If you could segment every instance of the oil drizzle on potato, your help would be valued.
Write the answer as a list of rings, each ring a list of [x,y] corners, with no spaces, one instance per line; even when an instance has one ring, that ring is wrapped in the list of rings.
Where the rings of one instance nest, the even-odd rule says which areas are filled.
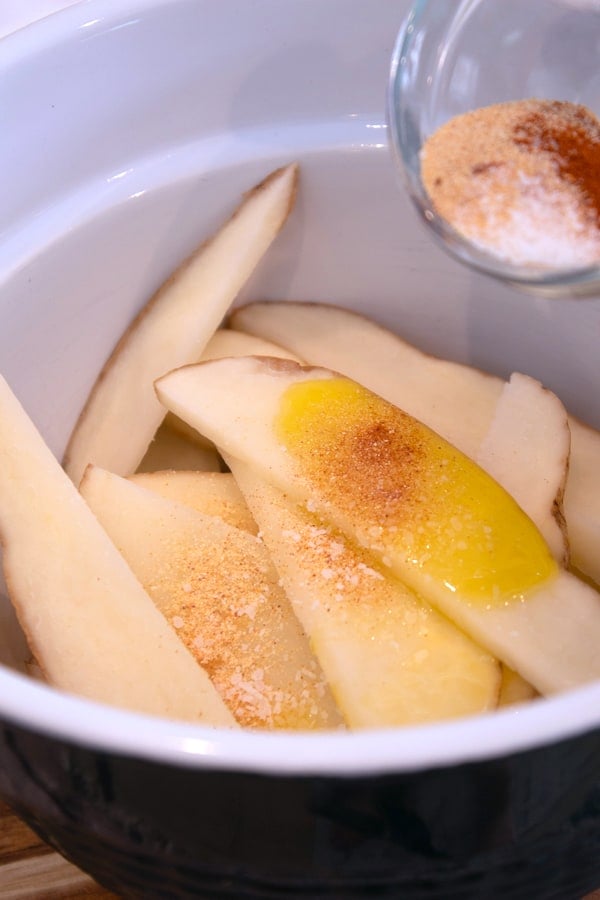
[[[304,381],[290,386],[284,394],[276,424],[277,437],[309,477],[326,503],[331,503],[373,536],[371,549],[385,558],[386,553],[402,559],[405,570],[418,569],[421,577],[431,579],[472,604],[495,605],[523,599],[531,589],[553,576],[558,569],[539,531],[506,491],[466,456],[421,423],[364,388],[344,378]]]

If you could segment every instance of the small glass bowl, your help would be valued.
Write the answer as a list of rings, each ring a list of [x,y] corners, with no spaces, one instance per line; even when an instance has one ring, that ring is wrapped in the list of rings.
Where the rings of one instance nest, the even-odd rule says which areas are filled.
[[[587,106],[594,114],[600,115],[600,0],[416,0],[400,31],[393,53],[388,94],[388,122],[392,149],[406,189],[437,241],[455,258],[475,269],[521,289],[543,295],[560,297],[600,295],[600,264],[565,270],[510,264],[475,246],[435,212],[421,180],[420,152],[425,140],[447,120],[470,110],[500,102],[530,98],[565,100]]]

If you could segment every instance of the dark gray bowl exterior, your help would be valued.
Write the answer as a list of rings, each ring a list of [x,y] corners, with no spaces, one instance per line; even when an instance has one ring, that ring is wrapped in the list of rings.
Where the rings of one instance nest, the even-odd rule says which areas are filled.
[[[406,900],[487,900],[506,897],[515,900],[576,900],[600,885],[600,729],[551,746],[496,759],[412,773],[354,777],[279,775],[186,768],[106,753],[52,739],[4,721],[0,736],[0,793],[38,833],[103,884],[126,898],[341,898],[385,897]]]

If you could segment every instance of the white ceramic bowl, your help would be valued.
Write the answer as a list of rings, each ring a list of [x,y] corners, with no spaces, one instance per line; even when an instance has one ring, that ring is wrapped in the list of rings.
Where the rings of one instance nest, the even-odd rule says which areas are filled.
[[[88,0],[0,42],[3,194],[0,215],[0,368],[59,457],[85,397],[115,340],[155,287],[228,212],[241,192],[278,164],[297,158],[303,167],[298,209],[241,298],[293,298],[338,302],[373,315],[425,349],[496,372],[527,371],[558,392],[572,411],[600,427],[600,304],[531,300],[470,273],[433,246],[396,182],[387,143],[385,93],[393,42],[408,4],[357,0]],[[330,896],[475,897],[486,883],[515,897],[542,896],[552,882],[573,897],[600,882],[600,812],[597,804],[600,684],[512,711],[439,725],[350,735],[234,734],[130,714],[55,692],[23,675],[24,645],[5,607],[0,674],[0,792],[49,839],[112,888],[145,896]],[[576,871],[566,861],[585,844]]]

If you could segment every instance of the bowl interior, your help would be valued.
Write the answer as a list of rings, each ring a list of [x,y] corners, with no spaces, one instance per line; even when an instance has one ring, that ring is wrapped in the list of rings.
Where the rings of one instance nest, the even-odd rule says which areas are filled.
[[[178,0],[174,3],[128,4],[127,14],[116,3],[88,2],[6,41],[6,134],[0,157],[13,175],[10,209],[1,214],[0,283],[0,357],[4,374],[58,457],[101,365],[135,312],[180,261],[228,215],[240,194],[277,166],[296,158],[301,162],[301,190],[293,217],[238,301],[271,298],[327,301],[365,312],[426,350],[505,376],[516,370],[527,372],[555,390],[573,413],[600,428],[597,347],[600,330],[600,303],[525,302],[518,292],[475,275],[447,257],[431,241],[397,183],[387,143],[384,98],[389,61],[401,11],[380,0],[368,8],[335,0],[319,5],[319,39],[314,38],[317,4],[295,4],[290,17],[279,3],[260,0],[260,20],[271,22],[266,37],[244,2],[227,2],[227,16],[237,16],[246,41],[224,43],[224,6]],[[166,753],[191,761],[212,756],[248,765],[332,766],[327,738],[290,737],[293,759],[281,754],[271,736],[221,735],[114,711],[61,695],[13,673],[23,668],[27,650],[4,597],[0,609],[7,623],[0,651],[0,716],[19,717],[33,726],[150,755]],[[337,737],[346,744],[334,766],[418,765],[425,743],[434,758],[492,751],[516,741],[546,740],[556,730],[597,726],[600,686],[519,712],[522,736],[515,735],[513,714],[440,727],[447,739],[431,742],[428,729],[411,729],[383,742],[377,735]],[[52,119],[43,172],[30,148],[35,113]],[[328,87],[307,92],[307,59],[312,73]],[[195,37],[202,28],[204,55],[199,57]],[[210,54],[216,45],[227,48],[226,59]],[[151,61],[159,53],[162,63],[160,80]],[[115,64],[109,79],[104,66],[108,53]],[[88,115],[89,95],[96,98],[95,115]],[[555,702],[563,714],[546,712]]]

